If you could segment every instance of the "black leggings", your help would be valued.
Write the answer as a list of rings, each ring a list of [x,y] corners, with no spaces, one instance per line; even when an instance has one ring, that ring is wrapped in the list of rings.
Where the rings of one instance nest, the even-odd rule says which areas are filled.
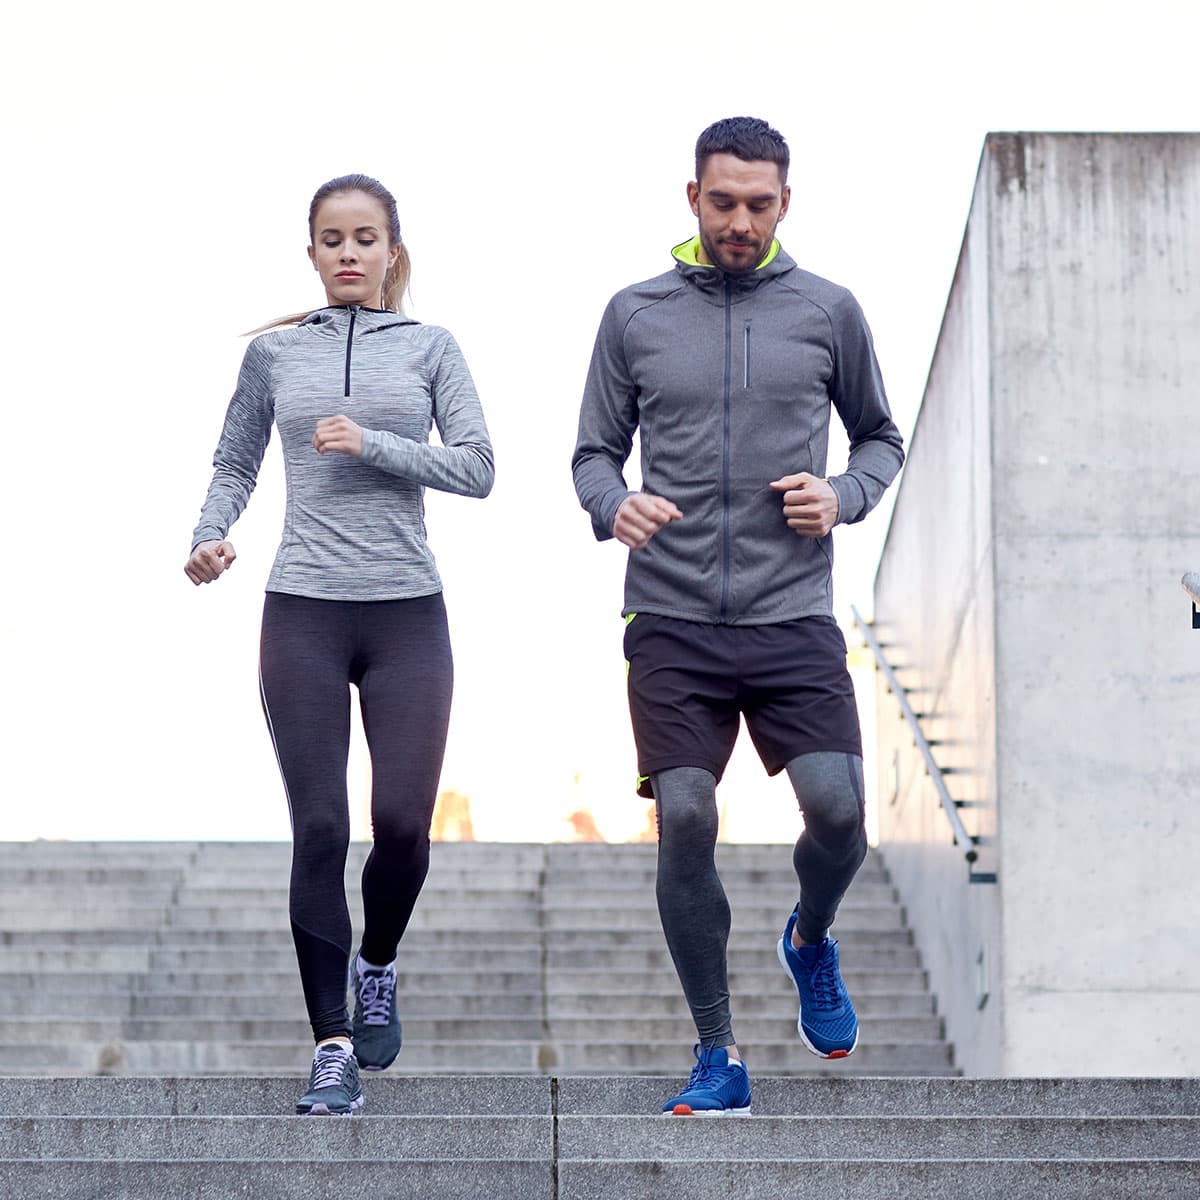
[[[351,1034],[346,995],[352,932],[343,880],[350,834],[346,776],[350,728],[349,684],[357,685],[372,769],[371,812],[374,842],[362,875],[364,913],[363,958],[377,966],[392,962],[428,871],[429,832],[446,741],[453,672],[445,608],[440,594],[405,600],[366,602],[329,601],[268,592],[264,606],[260,658],[261,695],[290,807],[293,841],[289,913],[307,1008],[316,1040]]]
[[[652,775],[660,837],[656,891],[664,933],[702,1043],[705,1047],[734,1045],[727,978],[727,945],[731,924],[730,907],[714,862],[718,825],[715,775],[699,767],[677,767]],[[857,755],[825,751],[799,755],[786,764],[806,825],[793,850],[793,863],[801,887],[797,907],[797,935],[810,944],[825,938],[841,900],[866,856],[862,760]]]

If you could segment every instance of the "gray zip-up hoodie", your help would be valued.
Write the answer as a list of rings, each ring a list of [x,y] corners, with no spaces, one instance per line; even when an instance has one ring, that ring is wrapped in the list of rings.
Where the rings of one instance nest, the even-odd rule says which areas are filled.
[[[618,506],[631,494],[621,473],[639,430],[643,490],[675,502],[684,516],[659,530],[644,549],[629,553],[623,609],[716,624],[755,625],[831,613],[832,534],[820,539],[796,535],[785,523],[781,493],[768,488],[771,480],[801,472],[825,476],[830,408],[835,407],[851,439],[847,471],[829,480],[839,499],[838,523],[858,522],[872,509],[903,463],[902,438],[891,417],[867,322],[850,292],[799,268],[776,244],[757,271],[734,275],[695,262],[695,240],[675,248],[675,269],[616,294],[601,321],[585,388],[573,465],[576,490],[599,539],[610,538]]]
[[[281,542],[266,589],[321,599],[367,601],[418,597],[441,591],[441,581],[425,538],[424,486],[469,496],[486,497],[494,478],[492,447],[472,378],[457,343],[447,331],[394,313],[351,306],[320,309],[295,327],[266,332],[248,345],[214,459],[214,475],[191,544],[224,538],[250,498],[274,423],[279,429],[287,481],[286,514]],[[310,442],[318,420],[343,413],[364,428],[362,457],[316,451]],[[443,445],[429,445],[429,434],[436,423]]]

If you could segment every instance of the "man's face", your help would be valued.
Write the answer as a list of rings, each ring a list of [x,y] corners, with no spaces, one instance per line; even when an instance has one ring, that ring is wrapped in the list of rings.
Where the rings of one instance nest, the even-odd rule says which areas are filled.
[[[712,155],[704,165],[701,180],[687,185],[688,199],[694,214],[698,217],[701,246],[700,261],[731,273],[752,271],[770,250],[777,224],[786,214],[790,198],[790,188],[782,182],[779,167],[771,161],[744,161],[731,154]]]

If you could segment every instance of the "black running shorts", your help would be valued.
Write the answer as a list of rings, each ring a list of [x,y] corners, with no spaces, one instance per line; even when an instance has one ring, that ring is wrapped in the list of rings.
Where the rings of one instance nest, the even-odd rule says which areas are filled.
[[[767,773],[775,775],[795,756],[816,751],[836,751],[862,756],[861,737],[853,689],[846,664],[846,643],[833,617],[817,616],[775,624],[745,626],[713,625],[642,613],[628,617],[624,638],[630,708],[638,759],[638,794],[651,799],[649,776],[670,768],[690,766],[709,770],[719,781],[731,755],[742,714]]]

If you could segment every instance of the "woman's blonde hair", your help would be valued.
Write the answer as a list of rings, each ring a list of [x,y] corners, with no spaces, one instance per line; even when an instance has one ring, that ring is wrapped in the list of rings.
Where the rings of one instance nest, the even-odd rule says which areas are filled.
[[[310,245],[315,243],[315,223],[317,212],[322,202],[331,196],[353,192],[360,192],[377,200],[384,209],[390,248],[398,248],[398,252],[385,277],[382,288],[381,305],[384,309],[400,313],[403,309],[403,299],[408,290],[411,271],[411,264],[407,249],[402,240],[395,199],[388,189],[374,178],[361,174],[352,174],[339,177],[322,184],[315,193],[310,204],[308,220]],[[274,320],[250,332],[256,334],[281,326],[300,323],[318,309],[288,315]]]

